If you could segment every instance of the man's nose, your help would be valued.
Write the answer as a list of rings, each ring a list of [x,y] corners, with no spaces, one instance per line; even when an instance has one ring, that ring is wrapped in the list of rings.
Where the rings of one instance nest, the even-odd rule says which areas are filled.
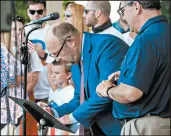
[[[125,14],[123,12],[122,18],[125,22],[126,21],[125,16]]]
[[[39,15],[36,11],[34,15],[35,16],[39,16]]]
[[[67,17],[65,15],[64,18],[65,22],[67,19]]]

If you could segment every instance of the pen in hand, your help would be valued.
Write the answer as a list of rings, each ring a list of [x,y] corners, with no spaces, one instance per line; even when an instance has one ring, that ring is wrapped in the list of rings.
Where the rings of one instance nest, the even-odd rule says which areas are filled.
[[[45,106],[48,107],[55,109],[57,106],[58,108],[58,104],[53,100],[52,100]]]
[[[51,107],[51,106],[54,101],[55,100],[51,100],[45,107]]]
[[[117,77],[115,75],[110,81],[115,85],[117,85]]]

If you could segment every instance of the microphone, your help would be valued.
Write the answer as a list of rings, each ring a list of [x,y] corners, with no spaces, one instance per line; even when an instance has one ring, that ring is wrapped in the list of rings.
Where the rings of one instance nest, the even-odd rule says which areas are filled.
[[[56,13],[52,13],[47,16],[44,17],[37,20],[35,20],[27,24],[26,25],[26,26],[34,24],[40,24],[46,21],[55,20],[59,18],[60,17],[59,13],[55,12]]]

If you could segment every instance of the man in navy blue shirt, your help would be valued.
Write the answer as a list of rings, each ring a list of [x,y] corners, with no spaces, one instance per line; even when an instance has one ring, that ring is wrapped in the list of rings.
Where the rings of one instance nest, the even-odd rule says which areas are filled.
[[[156,1],[122,1],[121,4],[122,5],[119,11],[120,13],[130,26],[132,28],[138,31],[139,33],[135,40],[133,44],[130,48],[122,64],[120,71],[116,72],[109,76],[109,80],[103,81],[97,86],[96,91],[99,96],[104,97],[109,97],[114,100],[113,103],[113,113],[114,117],[120,119],[123,124],[123,127],[121,133],[123,135],[170,135],[170,26],[167,21],[165,17],[161,15],[160,7],[160,0]],[[113,77],[119,78],[117,86],[113,85],[110,80]]]

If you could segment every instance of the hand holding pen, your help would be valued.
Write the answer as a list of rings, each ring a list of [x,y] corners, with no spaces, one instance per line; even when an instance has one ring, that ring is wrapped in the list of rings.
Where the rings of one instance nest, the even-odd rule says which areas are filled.
[[[118,72],[115,72],[108,76],[108,80],[110,80],[113,84],[117,85],[117,83],[119,79],[120,75],[120,71],[116,71]]]
[[[49,103],[47,104],[44,102],[37,102],[37,106],[38,104],[39,106],[50,114],[53,115],[53,112],[50,106],[49,107]]]
[[[108,91],[110,91],[108,90],[116,86],[120,75],[120,71],[119,71],[117,72],[116,72],[112,74],[108,77],[108,80],[105,80],[100,83],[97,87],[96,89],[96,93],[101,97],[109,97]]]

